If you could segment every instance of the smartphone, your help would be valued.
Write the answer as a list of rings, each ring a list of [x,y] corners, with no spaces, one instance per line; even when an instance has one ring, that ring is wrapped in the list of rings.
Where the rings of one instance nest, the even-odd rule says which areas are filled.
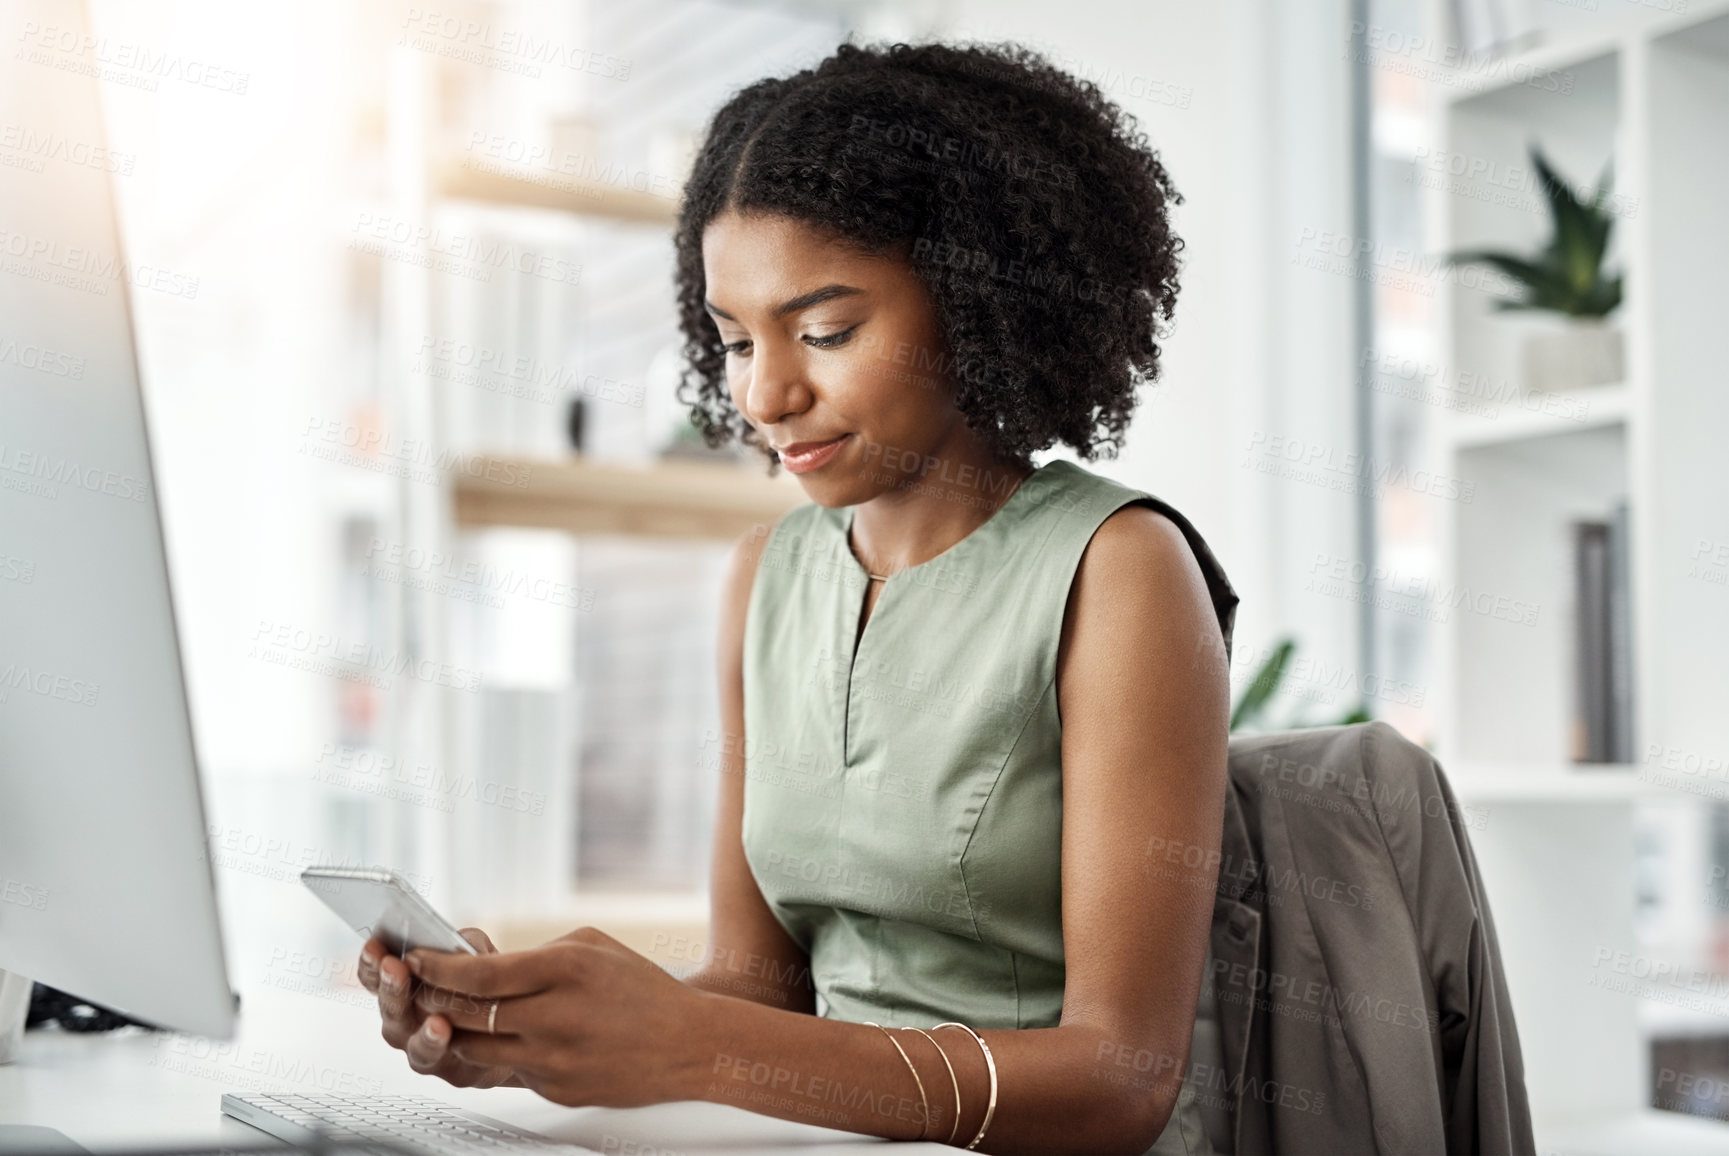
[[[301,881],[365,939],[378,938],[399,958],[414,947],[479,955],[477,950],[397,873],[379,868],[309,867],[301,872]]]

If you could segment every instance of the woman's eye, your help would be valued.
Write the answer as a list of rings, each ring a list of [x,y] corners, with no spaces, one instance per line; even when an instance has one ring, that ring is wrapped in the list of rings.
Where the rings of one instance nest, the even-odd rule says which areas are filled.
[[[742,353],[749,346],[750,342],[746,339],[731,343],[723,344],[722,349],[725,354]]]
[[[858,327],[855,326],[831,335],[819,336],[808,336],[804,339],[815,348],[833,348],[844,344]]]

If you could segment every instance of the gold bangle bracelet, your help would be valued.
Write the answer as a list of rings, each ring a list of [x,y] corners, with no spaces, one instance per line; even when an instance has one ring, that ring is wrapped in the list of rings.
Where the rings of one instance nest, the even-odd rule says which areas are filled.
[[[961,1106],[960,1092],[955,1072],[944,1051],[929,1032],[915,1027],[911,1027],[905,1030],[912,1030],[925,1037],[939,1053],[948,1072],[954,1092],[955,1111],[951,1126],[951,1132],[945,1143],[952,1146],[954,1142],[959,1121]]]
[[[967,1025],[956,1022],[947,1022],[936,1025],[932,1030],[948,1027],[962,1030],[968,1033],[980,1047],[986,1061],[990,1084],[987,1109],[978,1133],[966,1147],[966,1150],[974,1150],[981,1143],[992,1120],[998,1097],[998,1075],[993,1056],[987,1044],[979,1033]]]
[[[901,1057],[913,1076],[921,1098],[922,1115],[920,1132],[916,1138],[922,1140],[929,1127],[929,1105],[924,1086],[920,1077],[905,1050],[887,1029],[876,1023],[866,1020],[865,1025],[875,1027],[882,1032]]]

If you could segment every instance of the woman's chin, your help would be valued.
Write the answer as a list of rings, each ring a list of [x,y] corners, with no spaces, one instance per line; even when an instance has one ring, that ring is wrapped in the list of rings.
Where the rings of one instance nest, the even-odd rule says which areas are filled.
[[[870,496],[862,492],[862,487],[815,476],[801,476],[796,478],[810,501],[826,508],[840,508],[857,504]]]

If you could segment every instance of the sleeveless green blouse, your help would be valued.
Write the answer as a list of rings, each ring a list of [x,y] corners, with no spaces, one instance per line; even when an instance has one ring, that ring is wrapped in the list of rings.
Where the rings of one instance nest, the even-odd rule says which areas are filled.
[[[1055,1027],[1062,1009],[1065,976],[1061,913],[1061,736],[1055,677],[1063,616],[1078,562],[1097,527],[1114,511],[1132,502],[1151,505],[1181,528],[1200,562],[1228,649],[1237,599],[1216,560],[1186,519],[1156,498],[1059,459],[1036,469],[985,522],[935,559],[890,575],[859,635],[867,575],[848,546],[853,510],[804,505],[783,516],[764,545],[748,607],[743,660],[746,771],[742,843],[755,880],[779,923],[808,953],[822,1014],[837,1019],[919,1027],[954,1019],[985,1030]],[[1195,1123],[1188,1099],[1173,1119]]]

